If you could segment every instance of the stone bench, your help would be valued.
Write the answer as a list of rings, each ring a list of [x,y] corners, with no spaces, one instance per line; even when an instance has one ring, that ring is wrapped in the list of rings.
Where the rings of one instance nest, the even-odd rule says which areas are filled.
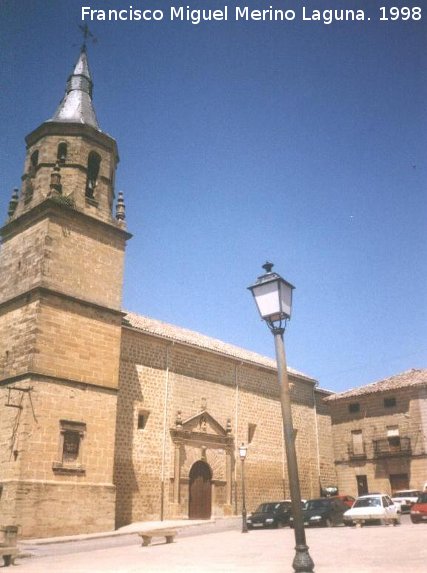
[[[142,539],[142,546],[149,546],[153,537],[163,537],[166,539],[166,543],[172,543],[174,540],[175,535],[176,537],[177,531],[175,530],[163,530],[156,530],[139,532],[138,534]]]
[[[6,567],[12,564],[14,564],[14,560],[15,558],[18,554],[18,548],[15,546],[0,546],[0,557],[3,557],[4,562],[4,566]]]

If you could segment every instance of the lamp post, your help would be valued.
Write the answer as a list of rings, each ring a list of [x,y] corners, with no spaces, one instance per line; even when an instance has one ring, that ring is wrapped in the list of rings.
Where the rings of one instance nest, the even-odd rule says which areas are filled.
[[[239,454],[241,462],[241,467],[242,489],[242,533],[248,533],[247,522],[247,517],[245,497],[245,484],[244,467],[244,463],[246,458],[247,452],[247,447],[242,443],[239,449]]]
[[[283,424],[292,510],[294,521],[295,548],[296,552],[293,562],[294,572],[309,573],[314,572],[314,564],[309,554],[305,534],[302,512],[301,496],[292,417],[290,393],[283,336],[286,324],[291,315],[293,286],[278,274],[272,271],[274,264],[267,262],[262,266],[266,273],[259,277],[253,286],[248,287],[253,295],[262,319],[265,320],[274,337]]]

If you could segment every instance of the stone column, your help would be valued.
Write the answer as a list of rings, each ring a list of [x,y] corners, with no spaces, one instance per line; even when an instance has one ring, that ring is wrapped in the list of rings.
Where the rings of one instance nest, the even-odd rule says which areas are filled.
[[[232,448],[227,448],[226,451],[226,504],[231,507],[232,501]]]
[[[180,500],[180,453],[181,443],[175,443],[174,458],[174,478],[173,499],[173,503],[178,505]]]

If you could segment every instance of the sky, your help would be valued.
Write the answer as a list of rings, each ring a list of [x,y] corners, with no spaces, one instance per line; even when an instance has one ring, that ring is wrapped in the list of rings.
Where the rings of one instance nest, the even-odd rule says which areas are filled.
[[[94,105],[101,129],[116,138],[120,155],[115,191],[124,191],[128,229],[133,235],[127,246],[122,308],[174,324],[274,358],[274,340],[259,316],[248,287],[263,273],[262,264],[270,259],[276,271],[295,286],[293,313],[285,334],[288,365],[316,379],[323,388],[340,391],[373,382],[412,368],[427,368],[427,155],[427,1],[418,0],[422,18],[405,20],[388,10],[399,1],[337,0],[223,0],[0,0],[0,162],[0,217],[5,222],[11,191],[20,184],[25,154],[24,136],[52,116],[63,95],[66,81],[77,59],[82,39],[79,25],[86,23],[98,42],[88,42],[88,58],[94,82]],[[81,21],[82,5],[94,10],[127,9],[163,10],[164,18],[158,21]],[[228,20],[196,23],[169,20],[170,6],[209,10],[228,8]],[[293,21],[235,21],[235,6],[258,10],[271,7],[296,12]],[[308,19],[314,10],[351,8],[365,11],[365,21],[335,21],[330,24],[301,18],[303,5]]]

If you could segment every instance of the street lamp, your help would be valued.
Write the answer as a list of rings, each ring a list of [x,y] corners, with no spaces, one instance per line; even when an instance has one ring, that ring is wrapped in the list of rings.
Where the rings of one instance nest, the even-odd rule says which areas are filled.
[[[253,286],[248,287],[253,295],[262,319],[265,320],[274,337],[276,354],[285,445],[286,449],[288,471],[296,547],[296,552],[293,562],[294,572],[310,573],[314,572],[314,564],[309,554],[305,534],[302,512],[302,506],[292,417],[290,393],[283,336],[286,324],[291,315],[293,285],[286,281],[279,275],[272,271],[274,264],[267,262],[262,266],[266,273],[259,277]]]
[[[247,522],[247,517],[245,497],[245,484],[244,467],[244,463],[246,458],[247,452],[247,447],[242,443],[239,449],[239,454],[241,462],[241,467],[242,489],[242,533],[248,533]]]

